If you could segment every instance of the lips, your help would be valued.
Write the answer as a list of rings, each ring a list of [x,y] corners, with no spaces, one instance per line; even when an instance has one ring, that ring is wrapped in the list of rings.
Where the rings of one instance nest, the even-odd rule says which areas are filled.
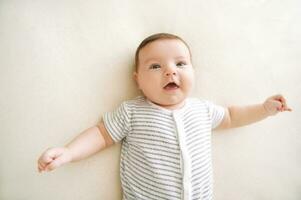
[[[165,90],[172,90],[180,88],[178,87],[180,86],[176,83],[174,82],[171,82],[167,83],[164,87]]]

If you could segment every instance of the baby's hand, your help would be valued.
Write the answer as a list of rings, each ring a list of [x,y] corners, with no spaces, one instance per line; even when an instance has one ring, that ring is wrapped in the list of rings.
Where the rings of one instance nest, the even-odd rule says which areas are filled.
[[[59,147],[57,148],[52,148],[48,149],[42,154],[38,160],[38,171],[40,172],[45,171],[49,171],[53,170],[58,167],[64,164],[72,161],[72,157],[71,153],[69,149],[64,147]]]
[[[286,100],[283,96],[279,94],[280,95],[275,95],[268,98],[263,104],[263,105],[265,109],[269,116],[270,115],[274,115],[278,113],[279,112],[288,111],[292,111],[292,109],[287,106]]]

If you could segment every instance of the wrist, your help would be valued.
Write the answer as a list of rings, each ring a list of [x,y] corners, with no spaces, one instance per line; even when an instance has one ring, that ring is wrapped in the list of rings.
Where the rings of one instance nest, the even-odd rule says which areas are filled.
[[[64,147],[66,154],[67,152],[68,162],[73,162],[74,160],[74,156],[71,148],[67,146]]]
[[[262,103],[261,105],[263,112],[263,114],[267,117],[271,116],[272,115],[267,106],[265,103]]]

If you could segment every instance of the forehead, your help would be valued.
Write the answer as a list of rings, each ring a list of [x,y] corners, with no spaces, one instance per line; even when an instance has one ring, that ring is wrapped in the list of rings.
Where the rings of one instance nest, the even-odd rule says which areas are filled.
[[[172,57],[181,57],[179,56],[190,58],[190,53],[188,48],[181,40],[175,39],[159,39],[148,44],[140,50],[139,55],[139,59],[140,63],[153,59],[162,59]]]

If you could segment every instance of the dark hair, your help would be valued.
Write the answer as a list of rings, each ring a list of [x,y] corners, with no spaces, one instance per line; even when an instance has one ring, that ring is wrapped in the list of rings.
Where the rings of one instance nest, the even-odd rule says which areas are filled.
[[[135,71],[138,71],[139,59],[139,54],[140,50],[148,44],[157,40],[170,39],[174,39],[182,41],[186,46],[188,48],[190,55],[190,59],[191,57],[191,53],[190,49],[188,45],[183,39],[178,36],[172,34],[166,33],[156,33],[144,39],[140,44],[136,50],[135,57]]]

